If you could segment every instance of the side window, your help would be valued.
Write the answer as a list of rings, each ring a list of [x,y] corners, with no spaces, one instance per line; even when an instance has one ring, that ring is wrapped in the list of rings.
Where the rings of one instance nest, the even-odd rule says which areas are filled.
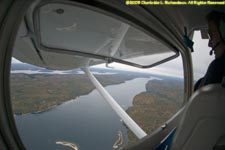
[[[93,8],[83,6],[79,4],[54,2],[41,5],[37,9],[31,8],[28,13],[32,12],[34,15],[27,15],[22,19],[15,42],[11,66],[11,76],[10,80],[11,94],[11,100],[17,127],[20,135],[27,149],[35,150],[44,149],[69,149],[67,148],[88,150],[92,149],[99,150],[118,149],[134,143],[138,140],[133,129],[129,125],[133,123],[125,120],[130,117],[138,124],[135,129],[140,127],[147,134],[152,134],[152,132],[162,125],[178,111],[183,101],[183,70],[181,58],[179,57],[178,52],[159,40],[153,35],[144,29],[133,26],[113,17]],[[136,66],[142,68],[153,66],[167,60],[171,60],[165,63],[149,69],[139,69],[129,66]],[[102,92],[101,85],[115,100],[108,98]],[[130,115],[125,119],[119,115],[119,111]],[[116,105],[116,110],[111,104]],[[101,84],[96,85],[97,81]]]

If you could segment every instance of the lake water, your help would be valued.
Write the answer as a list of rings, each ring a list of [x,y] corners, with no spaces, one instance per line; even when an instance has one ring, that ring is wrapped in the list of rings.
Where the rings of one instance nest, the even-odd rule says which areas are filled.
[[[65,141],[77,144],[80,150],[113,150],[113,145],[118,138],[118,131],[121,130],[123,134],[124,142],[124,146],[127,142],[127,130],[117,115],[111,108],[104,100],[98,92],[97,90],[93,90],[92,92],[84,96],[81,96],[73,100],[71,100],[55,108],[45,112],[38,114],[32,114],[20,116],[15,116],[16,123],[21,137],[25,145],[28,150],[65,150],[70,148],[60,145],[55,144],[58,141]],[[107,90],[122,107],[126,110],[130,106],[132,106],[133,97],[143,91],[146,91],[145,85],[151,78],[137,78],[132,80],[127,81],[121,84],[108,86],[106,88]]]

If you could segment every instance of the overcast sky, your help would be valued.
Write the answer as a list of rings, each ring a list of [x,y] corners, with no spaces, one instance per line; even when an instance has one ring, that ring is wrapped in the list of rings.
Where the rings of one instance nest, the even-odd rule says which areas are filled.
[[[208,40],[205,40],[201,39],[200,34],[200,32],[195,32],[193,41],[195,42],[194,45],[194,51],[192,54],[193,63],[194,71],[194,78],[197,79],[203,76],[204,75],[209,64],[214,58],[214,56],[209,56],[209,53],[210,49],[208,46]],[[179,77],[183,77],[183,69],[181,57],[179,57],[175,59],[158,66],[148,69],[139,69],[132,67],[124,65],[114,63],[112,64],[109,65],[115,68],[115,69],[128,70],[143,72],[148,72],[158,74],[173,76]],[[19,61],[14,58],[12,60],[13,63],[20,63]],[[105,65],[98,65],[98,67],[105,67]]]

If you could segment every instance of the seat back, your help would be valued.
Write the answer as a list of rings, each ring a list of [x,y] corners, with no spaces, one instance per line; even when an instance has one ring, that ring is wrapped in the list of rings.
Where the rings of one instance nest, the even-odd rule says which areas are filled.
[[[225,143],[225,87],[220,84],[214,84],[212,85],[208,85],[200,89],[194,93],[190,100],[185,107],[184,114],[178,127],[172,143],[171,150],[215,150],[224,149]]]

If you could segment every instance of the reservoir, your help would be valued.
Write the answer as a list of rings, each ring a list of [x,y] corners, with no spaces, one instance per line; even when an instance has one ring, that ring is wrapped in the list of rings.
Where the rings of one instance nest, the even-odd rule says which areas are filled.
[[[118,138],[118,131],[122,131],[123,139],[124,146],[127,142],[127,128],[123,124],[120,119],[117,115],[105,101],[98,92],[97,90],[93,90],[93,91],[86,95],[78,97],[77,98],[64,103],[54,108],[42,113],[34,114],[20,115],[16,115],[15,118],[18,130],[21,137],[25,145],[28,150],[65,150],[69,148],[62,145],[56,144],[56,142],[61,141],[65,141],[76,144],[79,148],[79,150],[112,150],[114,144]],[[135,78],[137,79],[130,80],[120,84],[107,86],[106,89],[119,104],[126,110],[130,106],[132,106],[133,97],[141,92],[146,91],[145,84],[150,80],[155,78]]]

